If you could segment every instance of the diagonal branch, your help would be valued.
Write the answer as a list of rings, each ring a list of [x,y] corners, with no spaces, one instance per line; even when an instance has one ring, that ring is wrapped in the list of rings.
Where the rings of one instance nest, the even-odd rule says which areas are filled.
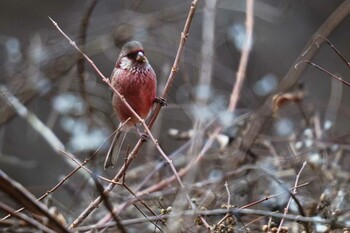
[[[11,178],[5,173],[0,169],[0,189],[8,195],[15,201],[26,208],[29,211],[34,214],[38,214],[44,216],[48,219],[48,226],[56,232],[69,233],[70,231],[64,226],[52,215],[47,207],[42,203],[37,201],[35,197],[26,189],[20,184]]]
[[[10,106],[17,112],[17,114],[27,121],[30,126],[39,134],[44,138],[54,151],[60,155],[65,155],[61,151],[65,149],[64,145],[54,133],[33,113],[26,108],[10,91],[6,86],[0,84],[0,95],[7,103]],[[75,168],[75,163],[65,157],[64,156],[64,160],[70,167]],[[85,176],[83,177],[88,178],[85,173],[79,172],[79,174]]]

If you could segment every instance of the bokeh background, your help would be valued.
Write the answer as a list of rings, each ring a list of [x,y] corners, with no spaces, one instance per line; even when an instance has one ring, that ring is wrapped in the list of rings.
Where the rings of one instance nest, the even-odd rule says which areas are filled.
[[[64,144],[66,148],[82,161],[102,146],[97,155],[89,165],[97,174],[113,175],[115,171],[103,171],[103,160],[109,144],[104,142],[111,134],[118,124],[110,104],[110,90],[86,61],[83,77],[78,76],[76,51],[51,23],[49,16],[79,45],[82,21],[92,1],[41,1],[2,0],[0,6],[0,82],[48,127]],[[221,0],[216,3],[214,36],[211,83],[207,86],[199,85],[201,72],[204,23],[203,18],[205,1],[200,1],[193,20],[178,73],[167,100],[168,106],[162,109],[153,131],[164,151],[169,154],[185,143],[168,136],[169,128],[184,130],[192,129],[197,121],[209,119],[225,111],[232,90],[241,53],[241,45],[245,38],[245,0]],[[169,1],[157,0],[146,1],[132,0],[118,1],[106,0],[97,2],[89,18],[85,43],[83,49],[105,76],[109,77],[122,44],[135,38],[143,43],[146,54],[158,77],[158,92],[162,90],[169,74],[175,57],[180,37],[190,4],[188,0]],[[270,94],[277,90],[279,82],[288,71],[294,67],[295,60],[315,32],[343,1],[339,0],[256,0],[255,4],[254,31],[252,47],[245,80],[237,110],[245,112],[258,110]],[[44,193],[71,170],[63,156],[57,154],[41,135],[13,110],[4,99],[0,97],[0,168],[38,196]],[[349,89],[334,82],[318,70],[309,66],[300,79],[305,89],[304,103],[308,112],[317,112],[324,121],[328,117],[332,118],[331,137],[345,136],[349,129]],[[348,68],[327,45],[323,45],[312,61],[332,72],[348,79],[350,73]],[[346,58],[350,59],[350,17],[347,17],[331,34],[328,38]],[[77,176],[63,189],[57,191],[53,196],[60,203],[67,199],[73,203],[67,190],[74,189],[78,192],[85,183]],[[149,141],[142,149],[135,163],[139,165],[160,157]],[[288,105],[283,114],[292,118],[287,125],[292,132],[299,125],[300,117],[293,106],[288,110]],[[337,107],[326,112],[329,101],[338,97]],[[197,101],[200,95],[209,96],[204,109]],[[137,138],[131,134],[126,140],[126,144],[134,145]],[[83,203],[93,197],[93,193],[87,193]],[[275,136],[279,133],[271,130],[270,135]]]

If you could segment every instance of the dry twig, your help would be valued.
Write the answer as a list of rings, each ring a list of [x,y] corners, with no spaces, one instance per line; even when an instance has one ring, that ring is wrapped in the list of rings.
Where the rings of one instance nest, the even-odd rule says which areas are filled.
[[[302,166],[297,175],[296,178],[294,186],[294,187],[292,192],[295,196],[297,192],[296,193],[296,188],[298,185],[299,180],[301,173],[307,164],[307,162],[305,161]],[[284,215],[287,215],[288,211],[289,208],[293,199],[291,196],[288,202],[286,207],[285,208]],[[278,228],[277,233],[279,233],[280,232],[284,222],[284,218],[282,218],[280,222],[280,224]]]
[[[228,110],[232,112],[235,110],[243,83],[246,74],[246,70],[248,63],[249,54],[251,49],[252,43],[253,29],[254,17],[253,6],[254,0],[246,0],[246,39],[243,47],[240,61],[238,70],[237,72],[236,81],[234,85],[230,99],[230,104],[229,102]]]

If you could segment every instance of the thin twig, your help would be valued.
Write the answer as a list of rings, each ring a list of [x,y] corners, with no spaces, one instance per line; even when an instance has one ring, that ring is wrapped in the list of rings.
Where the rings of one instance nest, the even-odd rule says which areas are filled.
[[[123,225],[121,224],[120,220],[117,215],[113,212],[113,206],[110,201],[107,194],[104,193],[104,189],[102,185],[98,180],[96,176],[92,175],[92,177],[95,183],[96,187],[102,198],[104,204],[107,209],[110,213],[114,221],[116,222],[118,229],[119,230],[123,233],[125,233],[127,232]]]
[[[26,215],[25,214],[16,212],[13,208],[9,206],[4,203],[0,202],[0,209],[8,213],[9,213],[15,217],[28,223],[28,224],[33,226],[44,232],[50,233],[54,233],[56,232],[51,229],[50,229],[38,221],[33,218],[31,218]]]
[[[189,30],[192,22],[198,1],[199,0],[193,0],[185,23],[183,31],[181,32],[181,36],[180,41],[175,59],[170,73],[167,82],[161,95],[162,98],[166,99],[166,98],[175,79],[177,72],[179,69],[179,65],[180,61],[184,48],[187,39],[189,34]],[[162,107],[159,103],[154,110],[154,114],[150,120],[149,125],[149,127],[151,127],[156,119],[161,107]]]
[[[318,217],[306,217],[298,215],[293,215],[289,214],[285,215],[281,213],[272,212],[263,210],[251,209],[242,209],[232,208],[229,210],[225,209],[203,210],[198,210],[194,212],[190,210],[163,215],[155,216],[151,216],[147,219],[143,218],[139,218],[123,220],[121,222],[124,226],[129,225],[137,224],[147,222],[151,220],[155,221],[157,220],[174,218],[184,216],[189,216],[194,217],[199,215],[206,216],[215,216],[230,213],[234,215],[244,215],[273,217],[279,219],[283,218],[291,221],[307,223],[318,223],[326,225],[331,225],[332,229],[336,229],[349,228],[350,224],[345,222],[335,221],[331,218],[325,219]],[[80,231],[85,231],[93,229],[100,229],[113,224],[112,223],[105,226],[100,226],[95,224],[87,226],[76,228]]]
[[[212,73],[214,64],[213,59],[214,61],[215,51],[215,17],[216,11],[215,11],[217,0],[204,0],[205,4],[203,10],[202,34],[201,54],[200,71],[198,85],[208,88],[210,87],[212,79]],[[196,97],[200,102],[206,103],[209,96],[206,94],[204,97],[204,99]]]
[[[6,86],[0,84],[0,95],[17,113],[20,116],[27,121],[30,126],[39,134],[41,135],[56,153],[62,156],[61,150],[65,150],[65,146],[57,137],[52,131],[52,130],[45,125],[37,116],[26,108],[10,91]],[[70,167],[75,168],[75,163],[63,156],[64,160]],[[85,173],[80,172],[79,174],[83,176],[88,179]]]
[[[226,180],[224,185],[227,193],[227,209],[230,207],[231,197],[230,191],[228,185],[227,181]]]
[[[87,113],[91,120],[91,115],[93,111],[86,89],[85,76],[85,61],[83,56],[79,53],[78,55],[77,62],[77,72],[79,79],[80,94],[87,104]],[[79,40],[78,42],[82,49],[83,51],[86,43],[87,30],[90,19],[91,16],[94,9],[98,2],[98,0],[92,0],[91,2],[85,11],[83,16],[81,22],[79,33]]]
[[[308,60],[303,60],[299,62],[295,65],[296,70],[301,64],[306,63],[318,69],[329,76],[330,77],[336,80],[349,87],[350,87],[350,83],[342,79],[342,78],[335,75],[330,72],[322,67]]]
[[[215,133],[211,134],[208,140],[196,158],[189,162],[187,166],[183,168],[179,171],[179,176],[182,177],[194,166],[199,163],[199,162],[204,156],[211,146],[215,140],[216,135],[221,131],[221,128],[217,128],[214,132]],[[164,179],[158,183],[151,186],[141,191],[138,191],[134,196],[139,197],[147,194],[152,193],[165,187],[170,185],[172,182],[176,181],[176,179],[175,175],[173,175],[169,177],[165,179]],[[132,202],[134,201],[130,200],[118,206],[115,211],[118,215],[128,204],[134,203]],[[98,225],[105,224],[103,223],[107,220],[103,219],[96,224]],[[205,221],[202,222],[205,224]],[[112,185],[114,184],[109,184]]]
[[[294,186],[294,187],[292,192],[295,196],[297,192],[296,191],[298,184],[298,183],[301,173],[307,164],[307,162],[305,161],[302,166],[297,175],[296,178]],[[284,215],[287,215],[288,213],[289,208],[293,199],[291,196],[284,211]],[[280,222],[280,224],[278,228],[277,233],[279,233],[280,232],[284,222],[284,218],[282,218]]]
[[[193,160],[189,162],[187,166],[181,169],[179,172],[180,177],[184,176],[194,165],[198,164],[205,155],[206,153],[211,147],[215,140],[217,134],[222,130],[219,126],[217,129],[215,129],[213,133],[212,133],[200,152]],[[146,189],[139,192],[135,195],[139,196],[159,190],[164,187],[170,184],[177,179],[177,178],[173,175],[163,180],[157,184],[151,186]]]
[[[252,44],[253,29],[254,19],[254,14],[253,10],[254,0],[246,0],[246,39],[242,49],[242,52],[240,60],[239,66],[236,77],[236,81],[234,85],[230,99],[230,104],[229,102],[228,110],[232,112],[235,110],[242,87],[246,74],[246,69],[248,64],[248,60]]]
[[[27,109],[11,92],[6,86],[2,85],[0,85],[0,96],[16,111],[18,115],[26,120],[33,128],[35,130],[45,139],[52,148],[54,150],[58,153],[59,148],[60,149],[64,149],[65,148],[63,144],[50,129],[46,127],[40,119],[34,114]],[[68,164],[72,165],[72,162]]]
[[[224,184],[227,194],[227,204],[226,209],[229,210],[231,206],[230,204],[231,198],[231,196],[227,181],[226,180]],[[220,220],[216,223],[216,225],[220,225],[226,218],[230,216],[229,212],[228,214],[227,214]]]
[[[304,51],[310,47],[314,40],[313,38],[318,35],[326,37],[350,14],[350,0],[345,0],[325,21],[314,34],[312,38],[308,42],[305,47],[300,54],[296,59],[295,64],[296,64],[302,60],[310,60],[316,53],[318,49],[317,47],[313,47],[305,56]],[[262,127],[272,113],[272,98],[268,98],[260,109],[256,113],[251,120],[251,124],[242,140],[241,147],[242,154],[246,153],[254,142]],[[306,66],[303,65],[297,69],[293,66],[289,70],[280,83],[279,87],[277,88],[276,93],[282,93],[286,92],[297,83]]]
[[[127,190],[144,206],[148,211],[154,215],[152,216],[158,216],[146,203],[144,200],[136,196],[134,192],[124,183],[123,184],[123,185],[126,189]],[[159,226],[158,225],[153,222],[155,221],[150,220],[150,221],[154,226],[160,230],[161,230]],[[163,220],[159,221],[166,227],[166,222]],[[148,216],[144,216],[147,218],[148,218]],[[134,202],[133,205],[135,206]]]
[[[41,201],[42,200],[58,189],[61,185],[77,172],[80,171],[80,168],[85,166],[91,159],[97,155],[97,153],[101,148],[104,144],[105,142],[109,141],[113,134],[108,138],[107,138],[103,144],[88,158],[83,161],[85,162],[82,163],[77,167],[73,170],[60,181],[54,186],[50,189],[44,194],[37,199],[37,201]],[[7,215],[1,219],[0,218],[0,222],[12,216],[9,214]],[[13,213],[16,213],[24,210],[25,208],[23,207],[18,209]],[[112,183],[118,184],[111,180],[107,181],[109,182],[112,181]]]
[[[70,231],[64,226],[52,215],[47,207],[43,203],[36,201],[36,198],[26,189],[20,184],[16,181],[11,178],[5,173],[0,169],[0,189],[4,192],[16,202],[23,206],[25,206],[27,210],[35,214],[38,214],[46,217],[48,221],[48,227],[49,225],[53,231],[65,233],[63,232],[69,233]]]
[[[77,160],[74,155],[66,151],[62,150],[61,152],[67,156],[74,162],[80,167],[78,168],[82,168],[94,177],[95,176],[93,172],[84,165]],[[99,175],[96,175],[96,177],[100,178],[100,179],[110,183],[113,183],[119,185],[121,184],[119,183]]]
[[[250,203],[243,206],[239,207],[239,209],[245,209],[253,206],[268,200],[275,197],[279,196],[286,193],[290,193],[288,192],[282,192],[280,193],[268,196],[265,197],[260,199],[261,200],[254,201]],[[305,182],[307,183],[304,183],[289,189],[289,190],[293,190],[297,188],[299,188],[305,186],[309,184],[309,182]]]

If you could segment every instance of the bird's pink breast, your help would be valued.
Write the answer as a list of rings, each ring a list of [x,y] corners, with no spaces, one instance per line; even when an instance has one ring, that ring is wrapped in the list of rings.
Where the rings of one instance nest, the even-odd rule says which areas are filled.
[[[140,71],[136,70],[133,72],[127,71],[122,69],[118,69],[114,74],[112,81],[113,86],[117,89],[120,94],[123,95],[126,100],[133,109],[141,118],[145,119],[149,114],[156,96],[156,77],[154,72],[151,68],[146,70]],[[137,119],[128,108],[122,101],[117,94],[113,94],[113,100],[112,100],[114,109],[119,121],[124,122],[130,117],[131,118],[126,125],[132,126],[138,123]]]

